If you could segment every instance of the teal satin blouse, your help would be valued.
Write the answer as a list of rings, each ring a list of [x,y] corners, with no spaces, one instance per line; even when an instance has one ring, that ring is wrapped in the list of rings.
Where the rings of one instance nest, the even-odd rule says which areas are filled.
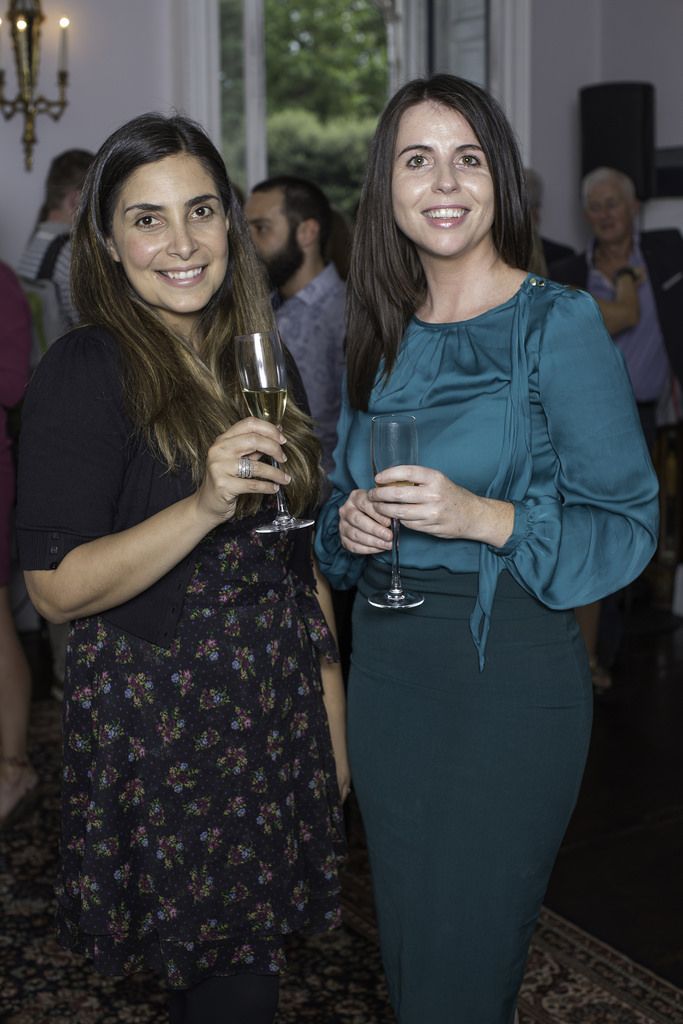
[[[381,366],[366,412],[351,409],[345,396],[340,417],[331,495],[320,514],[315,545],[320,567],[335,588],[349,588],[361,577],[366,559],[343,549],[338,533],[338,511],[352,489],[373,486],[370,458],[370,419],[378,413],[410,412],[417,420],[420,464],[437,469],[472,492],[514,503],[514,532],[502,549],[461,539],[440,539],[402,527],[401,562],[404,567],[479,573],[478,598],[469,624],[482,662],[498,574],[505,568],[521,586],[550,608],[565,609],[589,603],[619,589],[637,576],[652,558],[658,535],[658,488],[622,358],[609,336],[591,296],[530,275],[509,301],[475,318],[458,323],[428,324],[413,318],[406,330],[391,377],[383,382]],[[389,554],[376,557],[389,564]]]

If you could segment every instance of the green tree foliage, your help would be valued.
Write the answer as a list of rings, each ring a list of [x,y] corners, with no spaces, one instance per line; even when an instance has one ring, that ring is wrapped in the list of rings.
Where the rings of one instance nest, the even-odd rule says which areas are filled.
[[[372,0],[265,0],[265,34],[268,113],[295,108],[309,110],[324,122],[332,118],[377,116],[386,101],[387,81],[386,34],[382,15]]]
[[[373,0],[265,0],[265,15],[269,174],[291,173],[313,180],[326,192],[332,204],[352,220],[360,192],[369,143],[379,113],[387,100],[387,64],[386,33],[382,15]]]
[[[311,111],[290,109],[271,115],[268,119],[269,174],[292,174],[315,181],[324,191],[332,204],[350,220],[354,217],[365,167],[368,145],[376,124],[376,117],[354,118],[335,118],[323,123]]]
[[[292,173],[318,182],[336,207],[350,217],[355,212],[366,160],[368,143],[387,97],[388,68],[384,20],[374,0],[265,0],[265,46],[267,93],[267,122],[269,174]],[[228,169],[237,182],[244,182],[242,4],[250,0],[221,0],[223,150]]]

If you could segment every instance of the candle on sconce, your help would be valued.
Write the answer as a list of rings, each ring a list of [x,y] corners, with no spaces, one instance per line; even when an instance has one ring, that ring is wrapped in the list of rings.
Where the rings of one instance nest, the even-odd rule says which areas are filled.
[[[19,47],[21,58],[20,66],[21,70],[18,69],[18,75],[20,82],[20,91],[27,87],[26,82],[30,76],[29,59],[29,54],[27,34],[28,23],[25,18],[21,17],[16,20],[16,27],[18,31]]]
[[[66,72],[68,63],[68,45],[67,41],[68,31],[67,32],[71,20],[67,17],[62,17],[59,21],[60,33],[58,63],[58,72]]]

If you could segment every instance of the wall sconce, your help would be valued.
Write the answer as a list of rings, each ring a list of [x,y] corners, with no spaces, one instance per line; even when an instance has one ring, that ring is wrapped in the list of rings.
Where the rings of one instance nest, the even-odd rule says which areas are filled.
[[[60,31],[57,78],[58,99],[50,100],[41,95],[36,95],[39,71],[41,23],[44,19],[39,0],[10,0],[9,9],[6,16],[10,26],[18,86],[18,91],[14,100],[6,99],[4,93],[5,75],[0,48],[0,109],[6,121],[16,114],[22,114],[24,121],[22,140],[24,149],[26,170],[32,169],[33,147],[36,141],[35,126],[36,115],[46,113],[55,121],[59,119],[67,105],[66,90],[68,81],[67,62],[67,37],[69,18],[60,18]],[[0,17],[0,47],[2,43],[2,21]]]

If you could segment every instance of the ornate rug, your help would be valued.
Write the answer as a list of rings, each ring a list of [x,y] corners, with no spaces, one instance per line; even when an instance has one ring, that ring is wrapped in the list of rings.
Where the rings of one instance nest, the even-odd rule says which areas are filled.
[[[98,976],[85,961],[59,948],[53,934],[53,881],[56,863],[60,745],[59,736],[60,709],[52,702],[35,703],[31,748],[44,783],[40,803],[32,815],[0,839],[0,1024],[166,1024],[164,994],[154,977],[139,975],[121,982]],[[544,909],[535,935],[519,1004],[520,1024],[683,1024],[683,993],[549,911]],[[337,933],[293,942],[289,951],[290,969],[283,982],[278,1024],[391,1024],[395,1021],[387,1000],[378,951],[369,875],[360,826],[352,808],[350,827],[352,842],[344,896],[345,924]]]

